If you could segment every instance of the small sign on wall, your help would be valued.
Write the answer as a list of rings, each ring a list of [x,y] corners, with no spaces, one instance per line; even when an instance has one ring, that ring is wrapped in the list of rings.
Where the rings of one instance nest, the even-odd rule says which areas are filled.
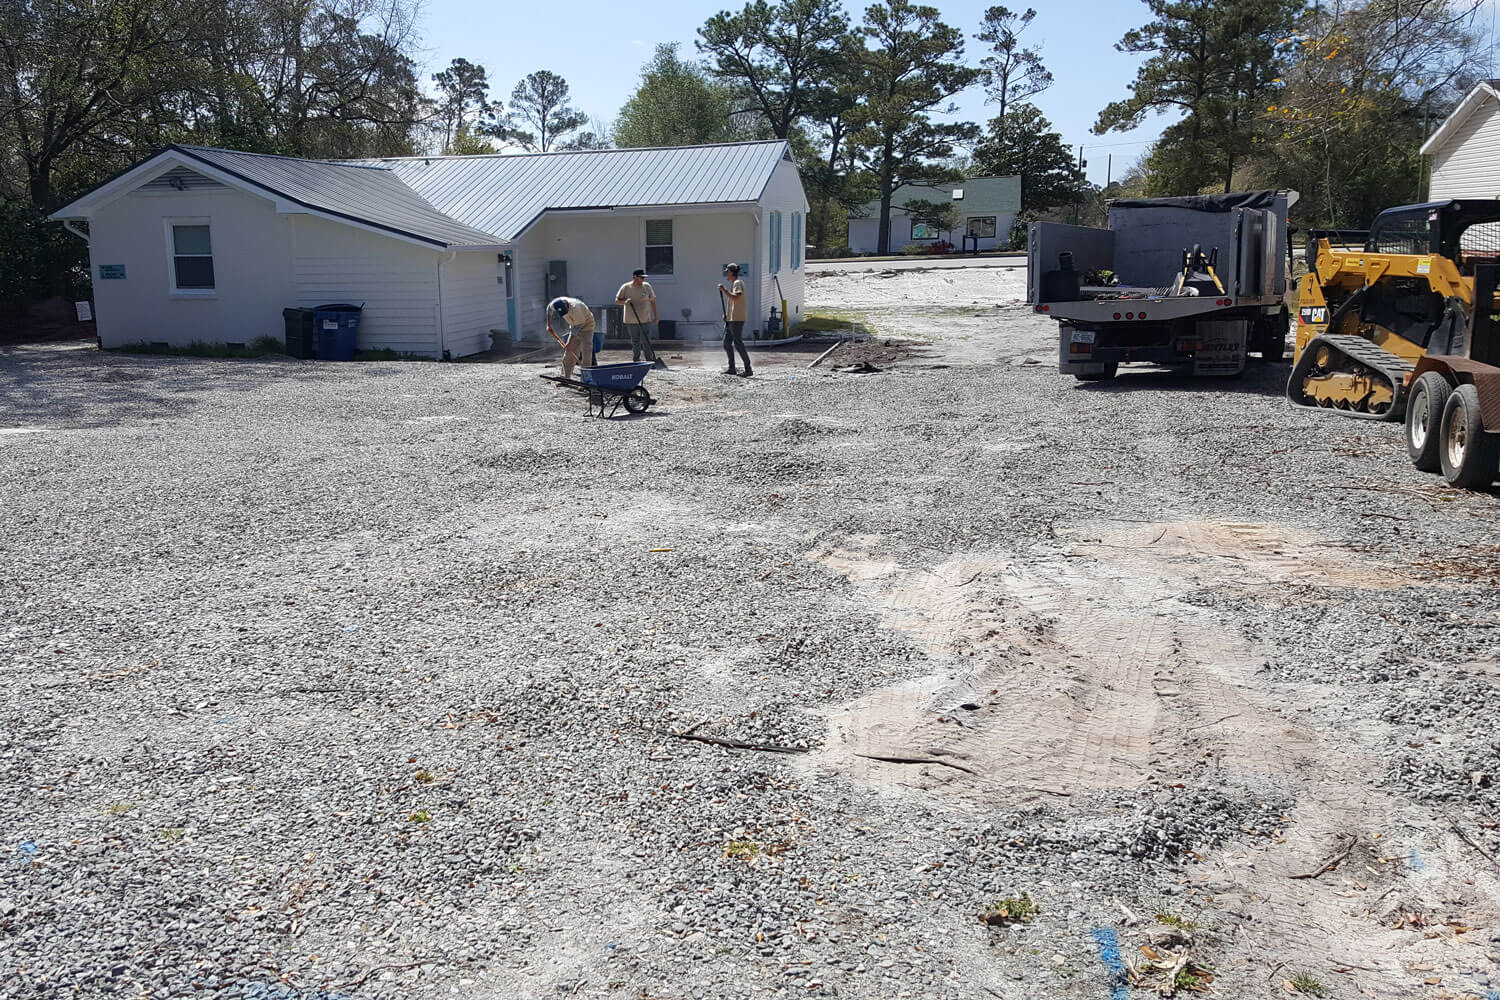
[[[99,265],[99,276],[101,280],[120,279],[126,279],[126,266],[122,264],[107,264],[103,265]]]
[[[79,322],[88,322],[93,320],[91,305],[90,301],[77,301],[75,304],[77,318]]]

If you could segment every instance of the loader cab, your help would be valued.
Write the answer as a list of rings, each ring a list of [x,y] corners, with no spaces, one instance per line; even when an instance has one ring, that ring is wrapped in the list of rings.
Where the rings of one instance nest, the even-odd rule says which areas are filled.
[[[1368,253],[1442,256],[1454,261],[1461,274],[1472,276],[1475,265],[1485,263],[1500,263],[1500,200],[1451,199],[1388,209],[1380,213],[1372,224],[1365,248]]]

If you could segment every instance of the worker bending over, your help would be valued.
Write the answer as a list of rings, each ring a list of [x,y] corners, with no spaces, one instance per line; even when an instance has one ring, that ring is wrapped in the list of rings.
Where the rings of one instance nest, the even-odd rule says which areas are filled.
[[[564,378],[572,378],[575,363],[581,360],[583,367],[590,367],[594,365],[593,346],[595,319],[592,310],[581,300],[570,297],[558,297],[551,302],[547,315],[547,329],[554,337],[558,336],[551,325],[554,312],[569,328],[569,335],[564,345],[563,374]]]

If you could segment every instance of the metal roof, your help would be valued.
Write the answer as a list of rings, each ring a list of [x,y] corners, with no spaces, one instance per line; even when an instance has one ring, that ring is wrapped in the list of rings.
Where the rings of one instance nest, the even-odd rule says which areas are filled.
[[[952,200],[962,213],[968,215],[987,212],[1019,212],[1021,192],[1020,176],[1016,175],[974,177],[955,182],[932,185],[903,185],[893,192],[891,202],[893,212],[899,212],[904,203],[911,200],[941,201]],[[858,208],[858,214],[851,212],[850,218],[878,217],[880,204],[877,199]],[[960,199],[951,199],[954,189],[962,189],[965,195]]]
[[[455,219],[508,241],[520,235],[542,212],[555,209],[608,208],[758,202],[778,162],[787,154],[787,142],[777,141],[692,146],[469,156],[444,156],[352,161],[360,164],[386,167],[435,207]]]
[[[450,218],[402,182],[395,171],[376,163],[342,163],[291,158],[197,146],[172,146],[177,151],[304,206],[444,247],[487,247],[506,242],[487,231]]]

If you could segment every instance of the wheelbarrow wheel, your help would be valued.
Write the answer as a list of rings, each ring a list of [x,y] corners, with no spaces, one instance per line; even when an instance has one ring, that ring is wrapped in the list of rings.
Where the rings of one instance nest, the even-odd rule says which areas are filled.
[[[633,413],[641,413],[647,410],[652,400],[647,390],[638,386],[630,391],[624,398],[623,402],[628,412]]]

